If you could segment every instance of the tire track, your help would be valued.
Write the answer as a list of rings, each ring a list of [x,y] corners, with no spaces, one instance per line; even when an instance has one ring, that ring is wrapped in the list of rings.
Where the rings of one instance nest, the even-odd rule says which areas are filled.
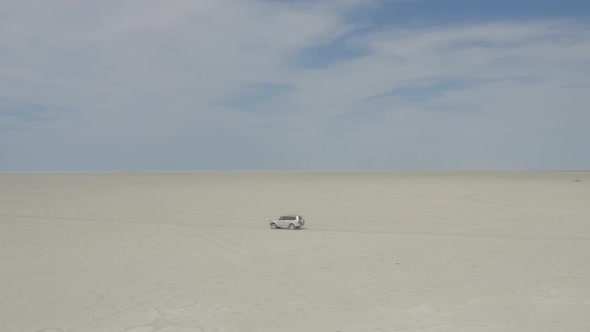
[[[243,245],[239,245],[235,240],[228,240],[226,236],[222,235],[217,231],[213,228],[206,228],[195,229],[195,227],[187,227],[186,230],[190,233],[197,237],[201,238],[211,243],[217,247],[236,255],[245,258],[251,259],[256,256],[249,251],[243,248]]]

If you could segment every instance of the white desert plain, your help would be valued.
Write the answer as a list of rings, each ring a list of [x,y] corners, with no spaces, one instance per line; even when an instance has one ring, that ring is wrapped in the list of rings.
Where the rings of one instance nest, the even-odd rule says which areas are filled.
[[[272,172],[0,173],[0,332],[116,331],[139,332],[230,331],[442,331],[536,331],[590,331],[590,172]],[[304,215],[307,227],[300,230],[271,230],[267,220],[292,213]]]

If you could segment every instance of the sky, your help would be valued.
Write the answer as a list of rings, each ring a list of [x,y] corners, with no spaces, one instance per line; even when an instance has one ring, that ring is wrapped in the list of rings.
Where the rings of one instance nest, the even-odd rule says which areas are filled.
[[[198,171],[277,170],[547,170],[590,169],[590,0],[343,0],[339,1],[219,0],[24,0],[1,0],[0,5],[0,171]]]

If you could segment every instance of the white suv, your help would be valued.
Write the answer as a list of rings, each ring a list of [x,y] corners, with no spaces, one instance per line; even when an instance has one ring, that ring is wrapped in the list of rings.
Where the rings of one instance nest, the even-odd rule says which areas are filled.
[[[273,229],[280,228],[288,228],[292,230],[297,228],[298,229],[302,227],[305,223],[305,221],[303,217],[298,215],[285,215],[287,216],[282,216],[277,220],[269,220],[270,227]]]

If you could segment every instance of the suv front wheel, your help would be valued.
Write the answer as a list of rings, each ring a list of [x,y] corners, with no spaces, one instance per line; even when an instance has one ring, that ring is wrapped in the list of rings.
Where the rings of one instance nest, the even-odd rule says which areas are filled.
[[[271,229],[276,229],[277,227],[276,223],[271,223]]]

